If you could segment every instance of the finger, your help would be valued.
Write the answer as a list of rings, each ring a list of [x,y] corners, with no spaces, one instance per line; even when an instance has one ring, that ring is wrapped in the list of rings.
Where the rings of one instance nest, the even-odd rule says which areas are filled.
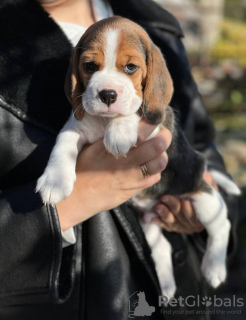
[[[177,216],[177,217],[187,228],[196,227],[197,221],[198,221],[196,217],[194,209],[190,200],[191,199],[182,199],[180,200],[181,204],[181,210],[180,215]]]
[[[181,199],[181,209],[184,214],[184,215],[187,219],[188,220],[194,220],[196,219],[195,212],[192,205],[191,200],[187,199]]]
[[[161,220],[163,222],[167,224],[174,224],[176,222],[176,218],[175,217],[168,207],[163,204],[158,204],[156,207],[155,211],[158,215],[158,216]]]
[[[204,227],[200,222],[199,225],[195,226],[194,229],[193,233],[198,233],[202,232],[205,228]]]
[[[194,226],[201,223],[197,220],[197,219],[192,203],[190,199],[181,199],[181,210],[184,216],[188,223]]]
[[[146,140],[157,127],[157,125],[153,125],[148,122],[144,117],[139,123],[138,130],[138,140],[137,144],[140,144]]]
[[[184,213],[181,208],[180,213],[174,213],[175,216],[177,220],[177,223],[181,226],[186,229],[189,229],[193,227],[194,225],[194,223],[193,223],[185,217]]]
[[[170,131],[166,128],[165,127],[161,127],[159,133],[155,136],[159,136],[166,140],[167,145],[167,149],[168,149],[171,143],[172,139],[172,135]]]
[[[144,164],[158,157],[164,152],[166,151],[169,146],[171,142],[171,134],[169,130],[165,129],[160,131],[162,132],[157,134],[157,136],[150,140],[146,141],[136,148],[130,150],[128,154],[128,159],[129,165],[135,164],[135,166],[140,166],[138,165]]]
[[[154,218],[152,221],[162,228],[169,232],[184,233],[188,234],[192,234],[193,232],[192,230],[188,230],[180,225],[173,224],[169,224],[164,222],[158,218]]]
[[[195,214],[194,217],[194,221],[192,222],[186,219],[181,207],[180,211],[176,211],[176,213],[170,212],[170,211],[169,207],[159,203],[154,207],[154,211],[160,216],[161,220],[161,221],[165,223],[165,225],[168,225],[168,229],[173,232],[177,232],[182,233],[191,234],[195,232],[201,232],[204,228],[200,222],[196,219]],[[193,209],[186,201],[185,203],[187,206],[187,210],[192,211]],[[176,207],[175,210],[178,210],[178,207]],[[172,206],[174,208],[173,203]],[[174,198],[176,197],[171,197]]]
[[[188,223],[193,226],[195,230],[202,230],[204,227],[201,223],[197,218],[192,203],[190,199],[182,199],[181,202],[181,210]]]
[[[175,214],[176,214],[180,213],[181,207],[181,203],[179,199],[179,198],[169,195],[164,195],[166,196],[162,196],[160,200],[161,200],[161,202],[165,204],[169,209],[169,210]]]
[[[128,188],[130,187],[127,185],[126,190],[133,190],[133,189],[137,192],[139,192],[144,189],[148,188],[152,186],[158,182],[159,182],[161,178],[161,174],[159,173],[143,178],[143,175],[140,180],[139,177],[139,173],[138,171],[138,176],[135,180],[135,175],[138,169],[141,173],[141,169],[139,168],[138,167],[136,171],[136,168],[132,175],[133,177],[134,175],[135,184],[133,184],[132,188]]]
[[[170,212],[169,208],[162,204],[157,204],[155,207],[155,212],[157,212],[162,221],[168,224],[170,230],[171,230],[174,232],[182,232],[191,229],[191,227],[189,223],[186,220],[184,216],[182,216],[182,212],[177,213],[179,214],[175,214],[172,212]]]
[[[164,222],[159,218],[155,218],[151,221],[155,223],[162,228],[169,232],[172,232],[172,228],[170,228],[170,226]]]
[[[177,232],[182,232],[187,234],[191,234],[195,232],[200,232],[204,228],[202,224],[200,223],[196,217],[194,209],[190,200],[191,199],[180,199],[181,208],[179,213],[175,214],[177,221],[175,225],[177,226],[177,230],[174,231]]]
[[[163,134],[166,136],[167,135],[167,131],[169,131],[170,137],[169,146],[171,142],[171,132],[165,127],[154,125],[150,124],[146,119],[142,119],[139,124],[138,136],[138,140],[137,145],[141,144],[142,143],[147,139],[149,140],[151,135],[151,139],[152,138],[158,134],[158,133]]]
[[[147,170],[146,174],[151,175],[153,175],[157,173],[161,173],[166,167],[168,162],[168,157],[165,151],[163,154],[155,159],[145,163],[145,166]],[[140,170],[137,167],[137,169],[139,173],[139,179],[145,178],[144,169],[145,168],[141,169],[142,165],[139,166]]]

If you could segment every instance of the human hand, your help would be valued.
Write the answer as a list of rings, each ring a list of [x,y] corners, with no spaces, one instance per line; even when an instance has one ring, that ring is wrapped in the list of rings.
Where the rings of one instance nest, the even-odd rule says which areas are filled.
[[[160,198],[160,202],[154,207],[154,211],[159,216],[152,220],[157,223],[161,228],[162,226],[166,231],[173,232],[191,234],[197,232],[201,232],[204,228],[202,224],[197,220],[191,201],[188,199],[181,199],[177,197],[169,195],[165,195]]]
[[[84,148],[78,157],[77,162],[76,173],[77,177],[72,194],[66,199],[57,204],[57,209],[60,221],[61,229],[64,231],[89,218],[99,212],[111,209],[123,203],[140,191],[151,186],[159,181],[161,176],[161,171],[165,169],[168,161],[166,151],[171,142],[171,134],[168,130],[164,128],[158,133],[156,137],[148,141],[142,142],[148,137],[155,127],[142,121],[139,126],[139,140],[138,147],[132,149],[128,152],[127,157],[121,157],[117,159],[106,152],[102,139],[94,144]],[[139,166],[145,164],[150,175],[144,178],[141,170]]]
[[[172,232],[191,234],[193,233],[200,232],[204,229],[203,225],[197,220],[195,212],[192,203],[189,199],[181,199],[177,197],[169,195],[165,195],[160,198],[160,202],[154,207],[154,211],[158,214],[158,217],[154,218],[153,221],[166,230]],[[207,170],[204,174],[204,180],[206,181],[218,190],[218,188],[215,182],[210,173]]]

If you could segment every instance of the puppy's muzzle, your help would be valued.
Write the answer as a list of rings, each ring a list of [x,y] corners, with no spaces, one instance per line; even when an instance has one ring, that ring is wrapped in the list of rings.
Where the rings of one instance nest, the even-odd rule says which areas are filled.
[[[99,96],[100,100],[108,106],[109,106],[114,103],[117,99],[117,95],[118,96],[115,90],[108,89],[106,90],[102,90],[99,92]]]

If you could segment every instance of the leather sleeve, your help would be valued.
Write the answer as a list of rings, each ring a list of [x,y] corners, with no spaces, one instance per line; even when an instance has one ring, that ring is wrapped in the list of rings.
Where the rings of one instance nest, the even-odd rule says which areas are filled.
[[[69,297],[73,285],[74,271],[74,257],[76,250],[76,244],[62,250],[62,240],[58,216],[55,208],[43,205],[39,195],[34,192],[37,179],[47,160],[46,153],[49,153],[55,139],[49,134],[38,128],[27,121],[22,121],[10,112],[0,108],[0,195],[0,306],[41,303],[61,303]]]

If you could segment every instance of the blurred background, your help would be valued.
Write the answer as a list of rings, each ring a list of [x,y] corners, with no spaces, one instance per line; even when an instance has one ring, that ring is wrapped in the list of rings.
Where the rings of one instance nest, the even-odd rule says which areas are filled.
[[[238,308],[232,307],[230,313],[213,315],[211,319],[246,319],[246,191],[246,0],[154,0],[169,11],[179,20],[185,35],[183,41],[188,54],[193,74],[206,107],[214,123],[217,133],[217,145],[224,158],[228,171],[243,192],[239,200],[238,237],[238,250],[229,265],[229,276],[227,282],[214,293],[223,298],[229,298],[234,295],[244,298],[244,308]]]

